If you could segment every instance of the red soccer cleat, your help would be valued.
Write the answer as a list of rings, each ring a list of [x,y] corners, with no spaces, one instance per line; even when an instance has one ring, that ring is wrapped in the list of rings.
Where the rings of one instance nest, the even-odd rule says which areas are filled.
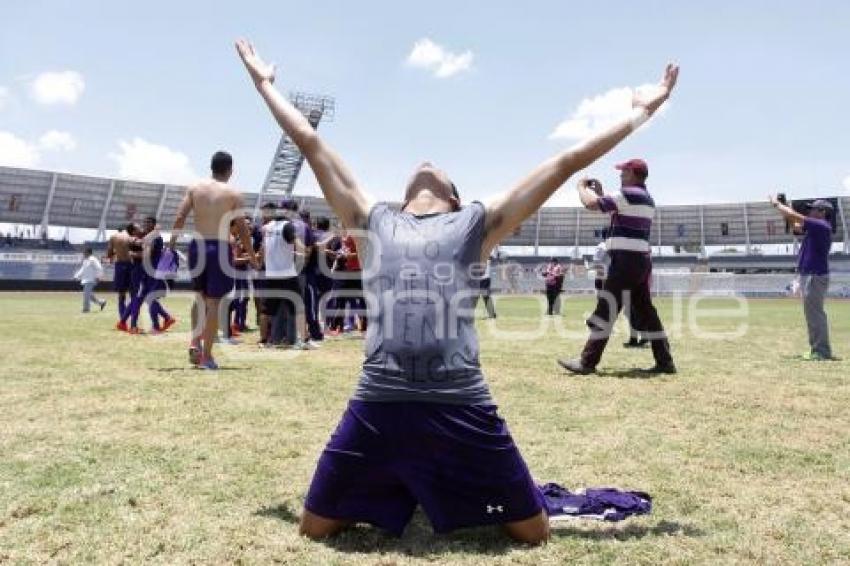
[[[232,324],[230,327],[231,336],[235,337],[241,335],[241,332],[237,324]]]
[[[177,323],[176,319],[172,317],[173,318],[169,318],[165,321],[164,322],[162,326],[161,331],[164,332],[168,331],[171,327]]]
[[[116,325],[115,329],[118,331],[127,332],[128,332],[129,329],[126,322],[122,321],[119,321]]]
[[[137,327],[131,327],[128,331],[129,334],[134,335],[141,335],[145,334],[145,332],[139,328]]]

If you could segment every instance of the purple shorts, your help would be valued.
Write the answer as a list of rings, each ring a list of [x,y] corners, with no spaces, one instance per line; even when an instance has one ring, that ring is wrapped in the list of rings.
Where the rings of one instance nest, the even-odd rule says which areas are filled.
[[[117,261],[114,265],[113,287],[115,291],[122,292],[130,291],[131,286],[131,273],[133,265],[131,261]]]
[[[144,298],[151,293],[157,293],[162,296],[167,289],[165,281],[149,275],[145,273],[139,295]],[[150,297],[153,299],[158,299],[162,297],[157,295],[156,297]]]
[[[200,246],[197,240],[193,240],[190,244],[188,257],[189,267],[192,277],[193,290],[211,298],[221,298],[233,289],[233,278],[227,273],[232,273],[233,265],[228,242],[213,240],[200,240]],[[203,261],[199,258],[202,253],[204,257]]]
[[[493,405],[455,405],[419,402],[365,402],[352,400],[320,458],[305,503],[305,509],[326,518],[368,523],[400,536],[417,506],[421,505],[435,532],[444,533],[458,528],[499,524],[529,519],[542,511],[538,491],[504,421]]]

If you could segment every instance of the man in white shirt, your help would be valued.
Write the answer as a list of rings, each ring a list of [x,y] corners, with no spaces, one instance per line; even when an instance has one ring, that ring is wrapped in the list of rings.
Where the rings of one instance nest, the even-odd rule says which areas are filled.
[[[93,302],[99,305],[101,311],[105,308],[107,301],[98,299],[93,292],[95,286],[103,275],[103,269],[101,263],[92,253],[91,247],[84,250],[84,259],[81,266],[74,275],[74,278],[80,281],[83,287],[83,305],[82,312],[86,313],[90,311],[90,303]]]
[[[281,210],[276,210],[275,219],[262,226],[263,235],[262,252],[265,268],[265,282],[263,288],[266,296],[263,301],[263,326],[267,329],[268,343],[273,343],[282,338],[284,345],[302,349],[308,349],[304,342],[297,339],[296,312],[302,310],[300,286],[298,280],[298,267],[296,263],[296,245],[297,241],[295,225],[285,217]],[[279,317],[284,321],[283,337],[275,336],[275,317]]]

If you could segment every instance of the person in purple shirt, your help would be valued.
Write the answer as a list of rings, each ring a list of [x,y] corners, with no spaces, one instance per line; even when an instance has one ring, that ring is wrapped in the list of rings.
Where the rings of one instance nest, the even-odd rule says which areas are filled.
[[[164,241],[160,233],[156,217],[150,216],[145,218],[143,228],[145,235],[142,240],[144,248],[142,266],[144,273],[138,296],[140,301],[148,304],[149,314],[152,325],[151,334],[159,334],[166,331],[176,323],[176,319],[171,316],[164,308],[159,299],[167,294],[167,285],[161,274],[157,273],[164,250]]]
[[[318,267],[317,262],[318,242],[323,233],[313,227],[310,211],[302,208],[299,212],[300,219],[305,226],[305,237],[303,241],[306,255],[303,273],[304,277],[304,296],[307,333],[311,340],[318,341],[323,340],[323,334],[318,313],[318,286],[317,275]]]
[[[802,355],[804,359],[816,361],[832,359],[832,351],[829,339],[828,319],[823,305],[829,285],[829,270],[828,259],[832,242],[832,226],[828,218],[834,209],[829,201],[819,199],[811,203],[809,215],[805,216],[797,212],[776,196],[770,196],[771,203],[794,228],[794,232],[804,235],[798,258],[798,269],[805,317],[807,323],[810,351]]]

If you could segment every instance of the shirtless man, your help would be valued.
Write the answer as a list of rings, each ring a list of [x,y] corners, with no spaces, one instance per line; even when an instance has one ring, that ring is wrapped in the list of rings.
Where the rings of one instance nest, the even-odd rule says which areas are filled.
[[[189,267],[192,275],[193,287],[198,296],[192,311],[192,334],[189,352],[190,362],[202,369],[219,369],[212,356],[212,347],[218,331],[219,307],[221,298],[233,289],[233,269],[229,241],[230,224],[233,219],[237,220],[239,237],[252,265],[256,266],[256,259],[251,242],[250,235],[241,210],[244,203],[240,192],[228,184],[232,171],[232,157],[227,152],[219,151],[212,156],[211,163],[212,177],[189,187],[183,200],[178,209],[172,232],[170,247],[174,249],[178,235],[183,228],[190,212],[194,215],[195,238],[189,246]],[[199,319],[203,321],[203,331],[199,335],[198,328]]]
[[[120,320],[124,318],[125,310],[129,307],[126,303],[127,294],[130,289],[130,281],[132,264],[129,247],[132,237],[129,232],[132,231],[132,225],[128,225],[120,230],[109,238],[106,255],[108,260],[114,265],[113,287],[118,295],[118,300],[119,322],[117,328],[122,331]]]
[[[312,538],[328,537],[357,522],[369,523],[398,535],[402,532],[419,504],[438,533],[463,527],[500,525],[511,538],[528,543],[543,543],[549,536],[548,521],[530,473],[494,403],[480,367],[472,308],[480,284],[469,275],[473,263],[486,262],[492,249],[538,209],[568,178],[609,152],[652,115],[671,94],[679,69],[669,64],[660,85],[633,97],[633,112],[575,146],[547,160],[507,191],[485,201],[462,205],[448,175],[428,162],[418,166],[404,191],[402,211],[371,201],[344,163],[303,116],[274,86],[274,67],[263,62],[249,43],[240,39],[236,48],[255,86],[277,122],[301,150],[315,174],[325,198],[348,230],[368,231],[372,239],[360,248],[365,270],[363,288],[369,299],[366,357],[354,395],[318,463],[300,522],[300,533]],[[448,333],[443,322],[452,322]]]

